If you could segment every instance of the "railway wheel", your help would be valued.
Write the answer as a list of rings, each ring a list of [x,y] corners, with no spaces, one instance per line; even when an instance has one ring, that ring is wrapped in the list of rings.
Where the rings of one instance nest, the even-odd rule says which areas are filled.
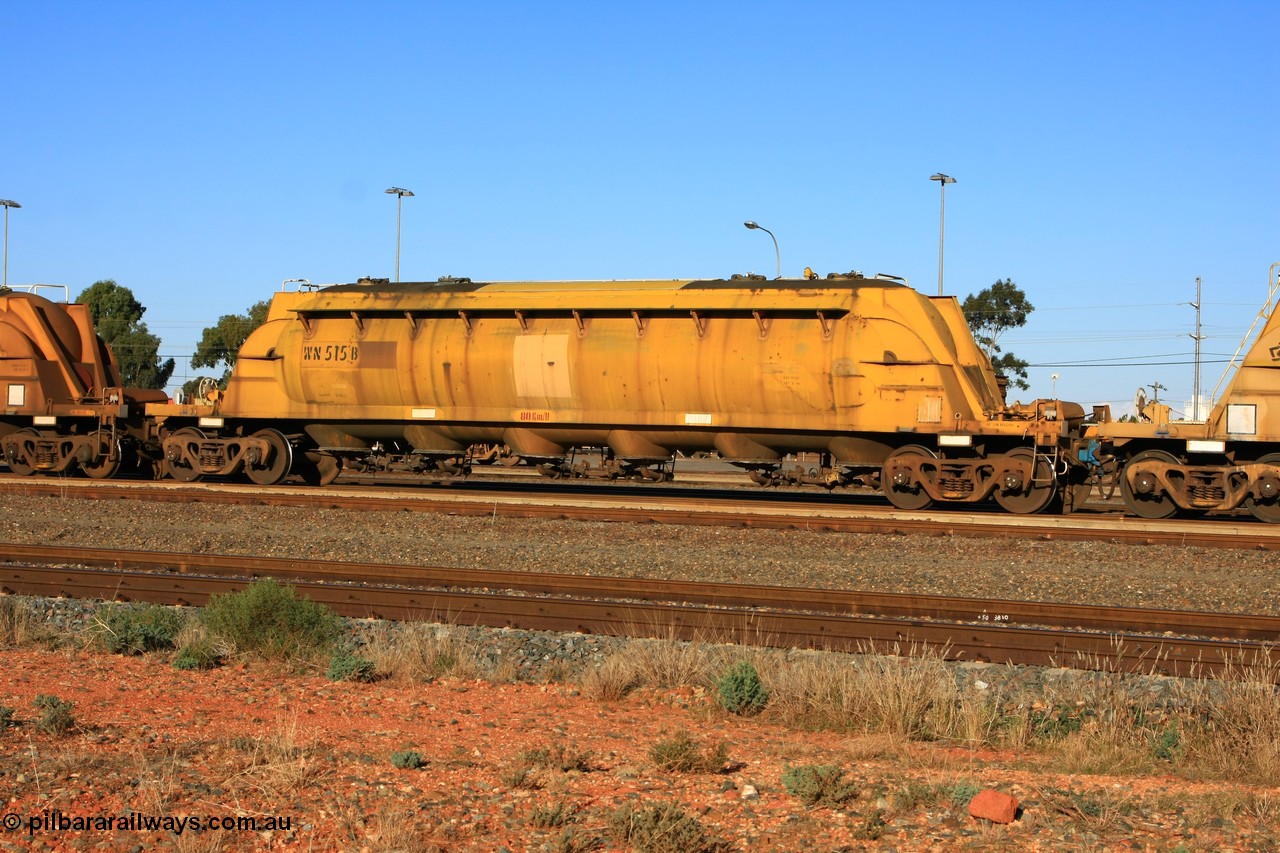
[[[291,471],[293,459],[292,448],[285,436],[275,429],[264,429],[254,434],[254,438],[265,440],[271,446],[267,456],[256,464],[245,463],[245,473],[255,484],[267,486],[279,484]]]
[[[1147,474],[1138,474],[1136,483],[1131,486],[1126,469],[1131,465],[1146,461],[1156,461],[1171,464],[1177,464],[1177,459],[1167,452],[1159,450],[1149,450],[1138,453],[1130,459],[1119,473],[1121,492],[1126,508],[1138,516],[1149,519],[1163,519],[1173,517],[1179,509],[1170,496],[1161,491],[1155,478]]]
[[[34,465],[28,462],[25,454],[20,453],[14,458],[6,458],[6,461],[12,473],[22,476],[29,476],[33,474],[35,470]],[[16,431],[15,436],[30,436],[39,437],[39,432],[32,428],[26,428]],[[19,443],[23,443],[20,438]]]
[[[1031,448],[1018,448],[1005,455],[1012,460],[1025,460],[1031,464],[1032,476],[1025,480],[1014,482],[1018,478],[1013,478],[1000,486],[995,492],[996,502],[1007,511],[1016,514],[1032,514],[1040,512],[1050,505],[1057,494],[1057,484],[1052,463],[1044,455],[1035,453]]]
[[[342,469],[341,459],[331,454],[308,450],[305,454],[305,462],[298,472],[307,485],[318,486],[326,486],[334,482],[338,477]]]
[[[117,474],[121,466],[123,455],[121,443],[118,439],[113,440],[109,434],[97,433],[94,438],[94,445],[96,452],[94,459],[86,463],[81,463],[80,468],[90,479],[109,479]]]
[[[1280,484],[1268,478],[1258,484],[1259,490],[1269,497],[1259,500],[1251,495],[1245,499],[1244,505],[1253,516],[1264,522],[1273,524],[1280,523]],[[1261,464],[1280,466],[1280,454],[1268,454],[1257,460]]]
[[[921,483],[904,470],[900,470],[895,475],[894,470],[899,462],[910,461],[917,464],[924,459],[930,461],[938,459],[935,453],[924,447],[912,445],[896,449],[885,461],[881,474],[881,480],[883,491],[892,505],[899,509],[915,511],[927,509],[932,506],[933,501]]]
[[[174,441],[179,441],[185,445],[187,450],[187,454],[181,454],[174,450],[168,450],[161,464],[161,476],[166,474],[176,480],[183,482],[193,482],[199,480],[202,475],[198,468],[189,462],[189,458],[198,458],[198,444],[207,437],[200,430],[193,428],[182,428],[173,433],[171,437]],[[190,447],[196,444],[195,451]]]

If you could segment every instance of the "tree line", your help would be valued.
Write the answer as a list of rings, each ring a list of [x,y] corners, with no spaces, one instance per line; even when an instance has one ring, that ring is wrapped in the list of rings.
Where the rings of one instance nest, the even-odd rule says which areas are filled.
[[[176,368],[174,358],[162,359],[159,354],[160,339],[150,332],[142,318],[147,309],[137,300],[131,290],[110,278],[96,282],[80,294],[76,301],[87,305],[99,334],[111,347],[120,366],[123,384],[127,387],[164,389]],[[978,345],[991,361],[996,373],[1007,378],[1013,388],[1027,389],[1027,362],[1002,349],[998,342],[1004,332],[1024,325],[1034,308],[1022,290],[1010,279],[1005,278],[974,294],[969,294],[962,303],[962,311]],[[251,333],[265,322],[269,306],[268,301],[258,301],[242,314],[223,314],[213,326],[205,328],[191,360],[192,367],[223,368],[219,384],[225,387],[240,348]],[[195,393],[199,379],[191,379],[182,386],[183,393],[189,396]]]

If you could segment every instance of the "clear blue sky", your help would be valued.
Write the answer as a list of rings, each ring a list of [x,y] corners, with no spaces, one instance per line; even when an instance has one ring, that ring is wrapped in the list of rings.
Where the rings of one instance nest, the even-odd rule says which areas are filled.
[[[1204,383],[1208,391],[1266,298],[1268,266],[1280,258],[1280,2],[1152,2],[444,3],[40,2],[0,0],[5,47],[0,90],[0,196],[23,204],[10,215],[9,281],[67,283],[73,296],[97,279],[113,278],[133,290],[182,374],[203,328],[268,296],[290,277],[328,283],[394,274],[396,203],[387,186],[410,188],[403,210],[402,280],[432,280],[446,273],[480,280],[719,277],[746,270],[774,274],[769,235],[742,228],[752,218],[778,235],[785,274],[857,270],[902,275],[926,293],[937,288],[940,170],[958,178],[946,195],[946,291],[962,297],[1007,276],[1020,284],[1038,310],[1002,343],[1034,365],[1025,399],[1057,390],[1062,398],[1126,408],[1137,386],[1159,381],[1172,402],[1191,398],[1194,280],[1204,278]]]

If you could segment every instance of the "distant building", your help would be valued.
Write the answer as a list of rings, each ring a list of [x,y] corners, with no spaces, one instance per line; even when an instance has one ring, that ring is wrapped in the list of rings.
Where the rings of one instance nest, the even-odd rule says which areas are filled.
[[[1202,422],[1206,420],[1212,408],[1214,400],[1209,396],[1200,394],[1198,410],[1194,399],[1189,399],[1184,402],[1183,414],[1184,419],[1188,421]]]

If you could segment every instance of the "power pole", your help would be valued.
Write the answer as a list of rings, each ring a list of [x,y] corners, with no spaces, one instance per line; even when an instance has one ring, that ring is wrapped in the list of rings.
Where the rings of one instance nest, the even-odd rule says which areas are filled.
[[[1200,377],[1201,343],[1203,337],[1201,333],[1201,277],[1196,277],[1196,299],[1192,306],[1196,310],[1195,333],[1191,336],[1194,341],[1193,414],[1192,421],[1196,422],[1200,421]]]

